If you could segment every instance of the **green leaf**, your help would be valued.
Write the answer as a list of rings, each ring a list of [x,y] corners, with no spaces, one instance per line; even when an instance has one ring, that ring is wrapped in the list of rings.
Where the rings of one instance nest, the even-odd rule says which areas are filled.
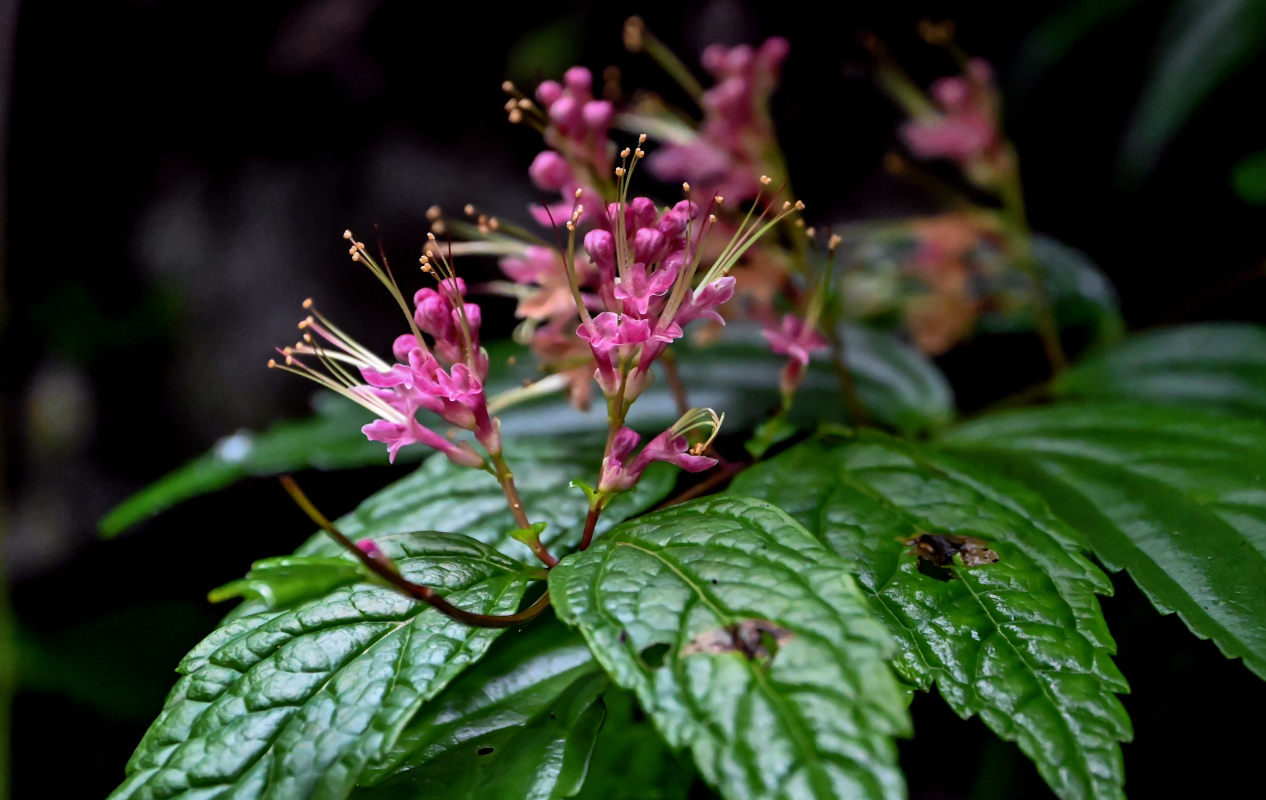
[[[305,468],[334,469],[385,463],[382,444],[370,442],[360,433],[360,427],[372,420],[372,416],[355,404],[331,394],[318,396],[316,415],[308,419],[278,423],[262,433],[240,431],[223,439],[209,452],[171,473],[116,506],[99,523],[102,535],[112,536],[164,510],[194,497],[219,490],[247,477],[280,474]],[[403,450],[400,459],[406,461],[423,454],[417,447]]]
[[[1112,589],[1105,575],[1077,552],[1074,537],[1032,493],[1007,478],[881,435],[867,433],[845,446],[810,440],[739,476],[731,491],[760,496],[783,507],[840,556],[854,563],[858,582],[901,647],[896,666],[906,679],[925,691],[934,683],[955,712],[964,717],[977,713],[1001,738],[1018,743],[1056,793],[1065,798],[1122,798],[1123,766],[1118,742],[1130,739],[1129,719],[1114,692],[1126,691],[1125,680],[1109,659],[1114,648],[1095,595]],[[948,575],[927,574],[904,542],[926,533],[981,538],[1000,560],[967,568],[960,562],[949,566]]]
[[[1095,342],[1109,342],[1120,338],[1124,328],[1115,289],[1100,269],[1082,252],[1042,234],[1034,234],[1031,241],[1032,260],[1040,275],[1045,297],[1050,304],[1057,324],[1062,329],[1076,328],[1087,330]],[[982,314],[980,328],[987,333],[1028,331],[1034,328],[1031,279],[1017,265],[1013,265],[1011,271],[998,277],[1001,288],[995,296],[1002,307]]]
[[[1060,375],[1053,385],[1054,393],[1060,396],[1092,400],[1125,400],[1167,405],[1183,405],[1225,409],[1266,418],[1266,327],[1244,324],[1221,323],[1182,326],[1136,335],[1116,345],[1094,353]]]
[[[100,523],[101,532],[109,537],[185,500],[226,487],[246,477],[275,475],[308,468],[335,469],[387,464],[383,445],[367,441],[359,429],[372,418],[359,406],[332,395],[318,397],[317,415],[309,419],[279,423],[263,433],[240,432],[220,441],[212,451],[186,465],[116,506]],[[876,421],[909,433],[939,429],[954,416],[953,396],[943,376],[927,358],[890,335],[859,328],[845,330],[849,365],[854,370],[858,394]],[[726,411],[732,429],[752,428],[779,402],[778,373],[785,359],[772,353],[755,326],[735,324],[722,342],[710,347],[678,347],[679,367],[692,405]],[[599,402],[583,412],[567,406],[560,394],[508,408],[501,415],[505,436],[516,437],[607,430],[606,410]],[[838,383],[826,364],[815,363],[799,396],[797,412],[803,423],[812,424],[817,418],[842,419]],[[665,380],[657,380],[635,403],[628,424],[654,434],[679,417],[676,402]],[[490,347],[495,379],[488,385],[490,394],[518,385],[518,378],[533,375],[524,358],[515,366],[505,365],[513,347]],[[419,447],[402,449],[399,461],[419,460],[429,452]]]
[[[521,629],[510,631],[496,641],[482,660],[467,670],[410,720],[390,750],[368,768],[361,781],[366,786],[376,786],[401,773],[418,770],[438,759],[447,758],[445,764],[463,760],[469,765],[477,765],[477,749],[513,738],[553,711],[569,688],[586,678],[603,674],[580,636],[552,617],[541,617]]]
[[[1266,206],[1266,149],[1251,154],[1238,161],[1233,169],[1232,181],[1236,194],[1246,203],[1257,206]]]
[[[582,799],[607,800],[684,800],[694,772],[688,763],[670,753],[648,722],[634,720],[635,701],[628,692],[608,688],[601,698],[606,714],[587,772],[580,774],[583,758],[559,759],[569,741],[575,749],[587,739],[592,746],[591,729],[582,724],[559,730],[556,719],[575,695],[585,696],[595,676],[605,685],[606,679],[580,635],[549,616],[499,638],[480,662],[468,669],[412,719],[388,754],[370,767],[362,777],[357,797],[380,797],[399,790],[407,796],[488,796],[494,773],[499,796],[519,797],[573,794],[583,776]],[[520,753],[530,755],[514,773],[487,769],[497,760]]]
[[[416,472],[369,497],[335,524],[352,539],[405,531],[450,528],[535,564],[539,563],[528,547],[510,535],[517,527],[498,481],[487,472],[456,466],[441,455],[433,455]],[[596,480],[603,446],[602,440],[576,436],[547,439],[521,439],[506,442],[504,452],[513,471],[521,500],[532,522],[548,524],[542,540],[556,556],[578,543],[590,503],[581,490],[568,488],[570,479],[585,476]],[[599,534],[623,519],[645,510],[668,495],[678,471],[667,464],[656,464],[647,469],[635,490],[620,495],[611,502],[598,525]],[[323,534],[317,534],[298,550],[299,555],[337,555],[339,546]]]
[[[598,697],[610,682],[599,672],[588,671],[566,686],[546,707],[523,724],[485,732],[462,748],[449,750],[423,765],[403,770],[379,785],[358,790],[351,796],[368,800],[411,800],[422,797],[441,797],[453,800],[498,797],[547,800],[574,796],[581,787],[605,713]]]
[[[261,611],[229,619],[188,654],[177,669],[183,675],[128,764],[126,781],[111,797],[144,799],[175,796],[293,797],[344,798],[368,764],[387,750],[413,714],[472,662],[477,661],[500,631],[463,625],[388,588],[370,583],[357,583],[286,609]],[[478,613],[510,613],[518,607],[528,582],[518,563],[455,533],[406,533],[375,539],[408,579],[436,587],[455,605]]]
[[[940,371],[926,356],[888,333],[851,325],[841,329],[847,364],[852,372],[857,394],[873,421],[911,435],[944,427],[955,415],[952,391]],[[691,405],[711,408],[727,413],[727,429],[736,430],[753,428],[781,403],[777,377],[787,359],[771,352],[757,325],[736,323],[727,326],[724,339],[709,347],[682,347],[678,353],[679,370],[686,385]],[[821,421],[847,421],[837,378],[825,359],[814,359],[798,392],[792,418],[804,425],[815,425]],[[633,412],[648,413],[658,406],[663,416],[655,421],[676,419],[672,398],[661,383],[659,401],[639,400]]]
[[[254,598],[270,608],[280,608],[298,600],[323,596],[336,587],[359,580],[365,577],[358,563],[345,558],[282,556],[255,561],[245,578],[234,581],[212,590],[208,595],[209,602],[216,603],[238,597]]]
[[[602,698],[608,712],[582,789],[577,796],[580,800],[686,800],[695,779],[695,771],[689,759],[668,749],[650,722],[642,716],[635,696],[630,692],[612,688]]]
[[[1047,236],[1034,234],[1031,245],[1033,257],[1042,273],[1043,284],[1057,322],[1061,328],[1072,327],[1085,327],[1094,331],[1096,341],[1113,341],[1120,338],[1124,331],[1124,325],[1115,288],[1105,275],[1084,253]]]
[[[1196,636],[1212,639],[1227,657],[1241,658],[1254,673],[1266,678],[1266,461],[1266,426],[1258,421],[1186,408],[1178,409],[1122,403],[1064,405],[993,415],[950,432],[943,444],[977,463],[1005,471],[1039,494],[1111,571],[1125,568],[1162,613],[1177,612]]]
[[[702,776],[729,798],[897,798],[904,791],[891,736],[908,732],[906,704],[886,662],[892,644],[847,573],[847,567],[790,517],[770,505],[746,498],[714,497],[675,507],[620,525],[592,549],[567,557],[550,572],[550,594],[561,619],[579,627],[598,660],[618,685],[632,689],[670,747],[689,746]]]
[[[1258,56],[1266,39],[1266,1],[1262,0],[1184,0],[1173,7],[1157,40],[1159,45],[1147,80],[1126,132],[1121,149],[1121,168],[1127,180],[1138,180],[1151,170],[1172,138],[1216,87]]]

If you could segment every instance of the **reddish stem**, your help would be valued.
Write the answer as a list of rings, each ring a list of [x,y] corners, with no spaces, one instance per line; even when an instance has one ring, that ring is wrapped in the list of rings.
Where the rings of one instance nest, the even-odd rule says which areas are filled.
[[[512,627],[536,617],[550,605],[548,590],[527,609],[512,615],[489,615],[466,611],[452,604],[430,587],[414,583],[403,577],[392,565],[372,556],[359,548],[330,522],[310,501],[290,475],[280,479],[283,486],[294,501],[309,518],[343,547],[359,559],[361,563],[381,578],[406,595],[428,604],[451,618],[472,626],[494,628]]]
[[[587,515],[584,530],[581,541],[578,549],[582,551],[588,548],[592,541],[598,520],[601,514],[601,508],[597,506],[591,506]]]

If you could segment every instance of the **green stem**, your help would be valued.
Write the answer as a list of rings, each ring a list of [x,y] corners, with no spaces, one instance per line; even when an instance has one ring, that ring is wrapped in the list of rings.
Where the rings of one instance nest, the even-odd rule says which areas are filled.
[[[702,86],[685,64],[647,28],[641,17],[629,17],[625,24],[625,46],[632,52],[644,52],[670,76],[674,79],[698,106],[702,108],[704,91]]]
[[[514,481],[513,473],[510,469],[501,451],[489,454],[495,469],[495,474],[501,486],[517,525],[521,529],[529,529],[531,525],[523,506]],[[529,545],[536,556],[548,567],[553,567],[558,561],[538,539],[534,544]]]
[[[1008,229],[1008,245],[1017,266],[1028,275],[1032,284],[1032,298],[1035,326],[1053,375],[1063,371],[1067,365],[1067,358],[1060,339],[1057,323],[1043,281],[1043,273],[1032,254],[1032,232],[1028,225],[1018,167],[1015,167],[999,187],[999,193],[1003,203],[1002,213]]]

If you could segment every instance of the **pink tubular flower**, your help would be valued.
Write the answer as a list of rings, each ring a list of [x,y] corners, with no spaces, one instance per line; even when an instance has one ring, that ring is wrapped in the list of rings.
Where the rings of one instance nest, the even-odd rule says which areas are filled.
[[[714,45],[703,51],[703,65],[718,81],[702,97],[704,115],[698,137],[691,142],[666,146],[652,157],[648,166],[657,176],[665,180],[691,180],[710,194],[719,194],[735,202],[751,199],[759,192],[758,176],[771,168],[766,155],[773,142],[773,128],[768,109],[768,99],[776,88],[781,65],[790,51],[787,39],[773,36],[757,48],[746,45],[730,48]]]
[[[712,409],[691,409],[669,428],[652,439],[636,457],[629,459],[640,440],[640,435],[626,427],[621,429],[615,437],[604,461],[598,491],[601,495],[629,490],[637,483],[645,469],[652,463],[658,461],[669,463],[690,472],[704,471],[716,465],[716,459],[702,455],[716,436],[725,415],[718,416]],[[695,430],[703,430],[706,434],[705,440],[692,445],[686,435]]]
[[[793,394],[803,378],[805,368],[809,363],[811,353],[828,348],[828,342],[816,328],[804,320],[792,314],[786,314],[782,319],[780,329],[769,325],[761,332],[775,353],[789,356],[780,376],[780,389],[785,398]]]
[[[768,326],[761,332],[769,343],[773,352],[789,356],[790,360],[805,366],[809,363],[811,352],[823,350],[829,346],[824,336],[804,320],[792,314],[785,314],[782,319],[780,328]]]
[[[936,110],[920,112],[900,128],[900,134],[907,147],[916,157],[924,159],[948,159],[957,163],[973,181],[986,186],[996,180],[999,172],[1006,169],[1007,149],[1000,130],[997,92],[993,82],[993,71],[983,59],[972,59],[961,76],[942,77],[933,83],[928,92]]]
[[[562,193],[563,201],[545,206],[532,206],[530,210],[537,223],[546,226],[559,225],[570,217],[572,201],[578,189],[588,196],[600,196],[593,186],[598,176],[607,174],[611,165],[612,146],[609,140],[609,131],[615,116],[614,106],[608,101],[596,99],[592,92],[593,76],[587,68],[576,66],[566,71],[561,82],[549,80],[539,84],[536,95],[545,113],[545,142],[551,149],[539,153],[528,171],[533,181],[543,191]],[[586,212],[586,219],[593,220],[601,209],[595,207]]]
[[[313,313],[299,324],[304,338],[294,346],[278,349],[285,362],[270,361],[268,365],[299,374],[360,404],[381,418],[361,428],[368,439],[386,444],[392,462],[402,448],[420,443],[443,453],[457,465],[483,467],[485,461],[467,442],[455,443],[419,422],[415,416],[420,409],[432,412],[451,424],[470,431],[490,455],[500,454],[499,423],[489,415],[482,380],[488,368],[488,356],[479,346],[480,307],[464,301],[466,286],[443,257],[430,252],[422,258],[424,271],[436,272],[435,262],[444,276],[438,279],[438,289],[423,289],[416,293],[414,311],[409,320],[414,332],[400,336],[393,343],[394,364],[388,364],[342,332],[305,301],[304,306]],[[351,252],[353,260],[366,264],[404,307],[405,301],[393,279],[369,256],[362,243],[354,242]],[[302,357],[316,357],[328,370],[328,374],[309,366]],[[431,335],[434,343],[429,347],[422,333]]]

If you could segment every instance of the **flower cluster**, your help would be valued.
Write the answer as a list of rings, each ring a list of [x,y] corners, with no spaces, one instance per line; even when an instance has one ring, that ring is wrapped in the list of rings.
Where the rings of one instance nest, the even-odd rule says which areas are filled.
[[[392,347],[396,363],[388,364],[335,326],[307,300],[303,306],[312,313],[298,324],[304,335],[294,346],[279,349],[284,361],[271,360],[268,365],[301,374],[371,410],[380,418],[361,428],[368,439],[386,444],[392,462],[403,447],[420,443],[445,454],[452,462],[469,467],[485,467],[485,461],[468,442],[454,442],[419,422],[416,414],[425,409],[453,427],[469,431],[490,456],[501,455],[500,423],[490,416],[483,384],[488,372],[488,356],[479,343],[481,315],[478,305],[466,302],[466,283],[454,274],[446,259],[430,248],[422,258],[423,271],[437,275],[437,289],[423,288],[413,296],[413,312],[408,315],[411,332],[398,337]],[[350,250],[353,260],[367,265],[392,293],[400,307],[409,313],[405,301],[389,272],[381,268],[349,231],[343,235],[353,243]],[[314,357],[326,370],[317,369],[307,362]]]
[[[647,166],[658,177],[671,181],[690,180],[708,194],[719,194],[736,202],[745,201],[756,196],[760,189],[758,175],[779,171],[779,164],[770,163],[770,154],[777,152],[768,101],[777,85],[779,70],[789,51],[789,42],[781,37],[771,37],[758,47],[742,45],[731,48],[713,45],[704,50],[702,64],[716,80],[715,85],[701,94],[700,101],[704,114],[699,130],[683,142],[671,144],[655,154]]]
[[[530,343],[543,368],[568,385],[573,402],[584,407],[595,384],[606,399],[611,430],[595,502],[599,511],[612,494],[632,488],[649,462],[665,461],[695,472],[716,464],[705,452],[723,418],[712,411],[692,409],[636,452],[641,437],[623,424],[630,407],[652,381],[656,362],[693,321],[725,322],[719,310],[735,293],[734,269],[762,236],[804,205],[779,199],[763,173],[774,138],[767,106],[788,47],[784,39],[771,39],[759,47],[710,48],[702,59],[718,84],[700,95],[705,117],[693,145],[668,145],[656,159],[658,174],[697,177],[707,189],[706,208],[693,199],[690,183],[683,182],[684,200],[663,208],[647,197],[629,197],[630,179],[645,153],[646,134],[618,153],[610,137],[618,112],[612,102],[594,97],[593,74],[583,67],[571,67],[559,81],[546,80],[530,98],[507,82],[509,119],[538,127],[548,147],[535,157],[528,172],[538,189],[561,194],[562,201],[529,208],[536,222],[567,236],[567,247],[551,248],[530,232],[466,208],[478,225],[452,222],[452,230],[473,240],[446,245],[446,254],[495,253],[509,281],[469,288],[433,243],[449,223],[433,208],[431,241],[420,262],[437,283],[416,293],[408,304],[391,276],[349,234],[352,258],[370,268],[409,317],[410,332],[395,339],[392,364],[377,358],[314,310],[302,324],[304,340],[281,350],[284,362],[270,364],[307,376],[374,411],[380,418],[362,429],[371,440],[386,443],[391,458],[411,443],[433,447],[458,464],[489,469],[507,486],[513,482],[501,456],[500,422],[490,414],[485,388],[490,364],[479,342],[481,308],[467,300],[468,288],[495,290],[518,298],[516,338]],[[777,352],[789,354],[789,369],[801,369],[821,337],[804,323],[769,340]],[[422,411],[454,429],[469,432],[485,454],[419,421]]]
[[[524,112],[533,114],[530,120],[540,127],[549,149],[539,152],[529,168],[529,176],[541,191],[562,193],[564,199],[560,203],[530,208],[538,224],[551,226],[566,218],[570,211],[572,197],[577,190],[587,190],[590,195],[607,180],[614,151],[609,134],[616,110],[610,101],[596,99],[592,93],[593,75],[586,67],[576,66],[566,71],[561,82],[550,80],[542,82],[536,89],[537,107],[508,82],[502,86],[512,96],[507,105],[512,119],[522,121]]]
[[[918,158],[927,160],[946,159],[954,162],[968,180],[983,188],[996,189],[1013,177],[1015,169],[1013,150],[1001,131],[999,98],[991,66],[980,57],[965,61],[962,74],[940,78],[931,85],[927,96],[923,96],[903,75],[896,79],[901,85],[895,88],[895,96],[905,106],[911,117],[900,129],[901,138],[911,153]]]

